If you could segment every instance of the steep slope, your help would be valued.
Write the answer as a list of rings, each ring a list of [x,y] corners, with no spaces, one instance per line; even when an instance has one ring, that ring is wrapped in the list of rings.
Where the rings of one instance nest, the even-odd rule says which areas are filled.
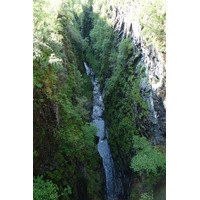
[[[81,73],[85,76],[82,51],[82,40],[78,30],[75,27],[73,15],[70,11],[70,4],[58,4],[56,7],[48,1],[34,1],[33,59],[34,81],[33,94],[34,98],[33,105],[34,130],[33,131],[33,163],[34,183],[33,185],[34,199],[95,199],[101,199],[103,195],[101,191],[102,185],[102,175],[103,173],[102,162],[98,153],[96,143],[96,127],[90,125],[90,112],[92,104],[92,85],[89,79],[83,79]]]
[[[166,99],[165,88],[165,81],[166,77],[165,70],[165,1],[150,1],[146,4],[142,1],[128,1],[123,2],[117,1],[103,1],[99,2],[95,1],[91,4],[87,5],[91,7],[87,12],[87,17],[84,21],[83,28],[86,24],[92,30],[84,38],[86,59],[93,68],[99,79],[101,86],[101,90],[106,90],[104,99],[105,109],[104,115],[111,149],[113,155],[117,170],[121,172],[123,181],[124,193],[122,199],[128,199],[151,198],[156,187],[160,184],[165,184],[165,175],[166,113],[165,103]],[[147,26],[150,21],[154,23],[151,27]]]
[[[34,96],[33,108],[34,122],[34,153],[34,199],[105,199],[105,180],[114,187],[107,187],[107,198],[109,198],[109,190],[116,199],[149,199],[160,198],[165,199],[165,187],[166,155],[165,151],[166,141],[166,108],[165,39],[165,2],[161,0],[150,1],[128,0],[123,1],[115,0],[87,0],[83,1],[73,0],[65,2],[55,1],[53,4],[45,0],[34,0],[34,46],[33,50],[34,86],[33,90]],[[103,166],[106,160],[101,160],[97,150],[97,141],[106,140],[107,148],[111,150],[109,154],[108,165],[112,165],[112,178],[108,180],[104,175]],[[104,112],[96,117],[106,124],[102,130],[97,131],[96,127],[90,123],[94,119],[95,103],[105,106]],[[97,81],[92,84],[84,69],[83,61],[86,61],[95,73],[93,79]],[[104,97],[101,103],[96,102],[95,98],[100,98],[102,92]],[[104,133],[105,137],[99,139],[95,135]],[[95,96],[95,86],[98,91]]]

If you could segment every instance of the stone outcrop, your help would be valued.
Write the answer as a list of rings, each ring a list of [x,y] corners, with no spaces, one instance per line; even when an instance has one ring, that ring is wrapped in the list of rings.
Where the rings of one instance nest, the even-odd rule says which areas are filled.
[[[148,119],[143,125],[144,125],[148,133],[147,134],[151,136],[153,144],[165,145],[166,125],[166,62],[165,60],[166,54],[158,51],[155,47],[151,46],[146,46],[141,33],[141,26],[138,21],[138,20],[133,18],[133,14],[137,8],[137,5],[130,1],[129,6],[115,7],[110,7],[109,16],[113,22],[113,27],[118,34],[120,39],[127,37],[131,39],[133,46],[133,55],[135,55],[135,59],[133,60],[133,67],[135,67],[134,65],[137,64],[136,69],[136,73],[140,79],[140,93],[143,98],[143,100],[148,102],[148,108],[150,112]],[[145,77],[140,77],[138,70],[139,65],[145,66]]]

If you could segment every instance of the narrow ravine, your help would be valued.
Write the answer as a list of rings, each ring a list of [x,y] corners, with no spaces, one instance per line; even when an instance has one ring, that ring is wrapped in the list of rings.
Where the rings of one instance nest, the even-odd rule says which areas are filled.
[[[117,176],[109,145],[108,142],[107,131],[106,133],[105,123],[102,117],[102,114],[104,110],[104,106],[103,99],[104,94],[101,94],[100,89],[100,85],[94,73],[91,68],[90,69],[84,61],[84,65],[86,70],[87,75],[90,75],[93,86],[93,112],[92,117],[93,121],[96,125],[99,130],[98,129],[97,135],[99,138],[98,147],[98,151],[103,160],[103,164],[105,172],[106,178],[106,187],[107,193],[105,198],[108,200],[117,200],[122,198],[120,198],[122,187],[121,177],[117,177]]]

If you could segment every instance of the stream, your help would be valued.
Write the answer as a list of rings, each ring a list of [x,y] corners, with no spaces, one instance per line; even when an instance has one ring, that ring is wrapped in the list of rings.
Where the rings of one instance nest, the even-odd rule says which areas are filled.
[[[121,182],[120,174],[116,172],[110,149],[108,142],[108,134],[105,125],[105,123],[102,117],[102,114],[104,110],[104,105],[103,101],[104,95],[104,91],[101,95],[100,89],[100,85],[94,73],[90,67],[84,62],[84,64],[86,71],[87,75],[90,75],[93,86],[93,110],[92,119],[93,121],[96,125],[99,130],[98,129],[97,135],[99,138],[98,147],[98,151],[103,161],[103,166],[105,171],[106,179],[106,188],[107,192],[106,196],[106,200],[119,200],[123,193],[122,180]]]

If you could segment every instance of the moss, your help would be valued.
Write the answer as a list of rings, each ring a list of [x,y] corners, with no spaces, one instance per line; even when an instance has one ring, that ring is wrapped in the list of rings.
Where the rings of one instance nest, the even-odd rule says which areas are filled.
[[[39,154],[36,150],[34,151],[33,152],[33,157],[36,158],[40,155]]]

